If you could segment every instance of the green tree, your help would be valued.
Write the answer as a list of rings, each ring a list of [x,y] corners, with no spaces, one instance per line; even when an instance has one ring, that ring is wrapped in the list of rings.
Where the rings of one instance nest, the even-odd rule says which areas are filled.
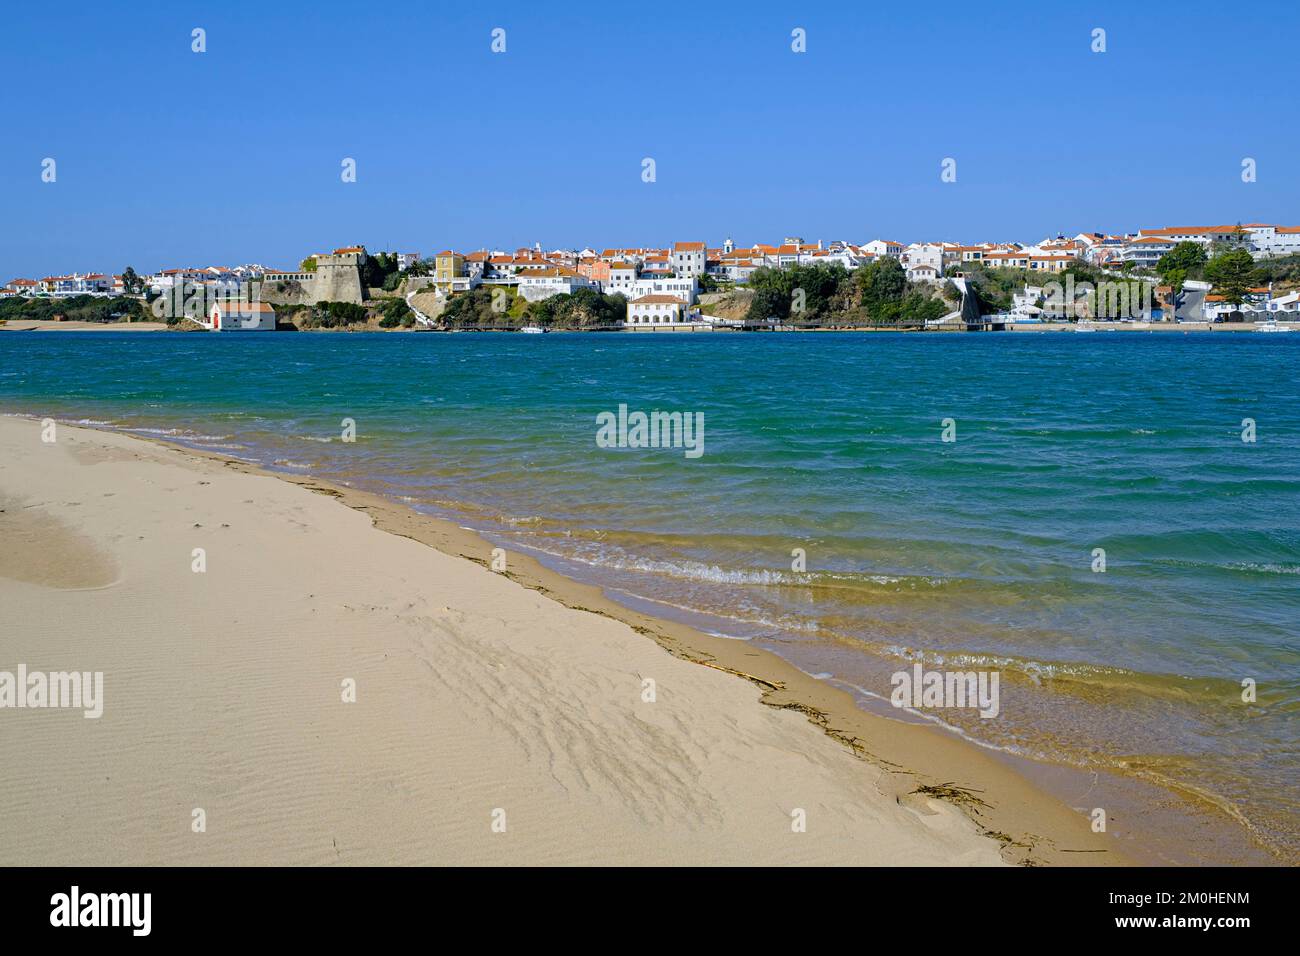
[[[346,326],[352,324],[364,324],[367,320],[367,313],[365,308],[359,304],[333,301],[323,301],[312,307],[308,325],[330,328]]]
[[[781,294],[775,287],[761,287],[754,290],[745,318],[747,322],[758,324],[773,319],[784,319],[788,318],[791,303],[789,297]],[[755,270],[755,275],[762,270]]]
[[[136,293],[142,283],[132,266],[128,266],[122,274],[123,285],[125,293],[132,294]]]
[[[1172,268],[1161,273],[1165,283],[1171,287],[1170,297],[1172,301],[1182,290],[1183,285],[1187,278],[1187,270],[1182,268]]]
[[[362,269],[363,286],[370,288],[382,288],[390,275],[399,272],[399,264],[396,256],[385,252],[380,252],[368,257]]]
[[[310,256],[301,260],[299,272],[315,272],[317,268],[316,258],[314,256]]]
[[[1189,241],[1179,243],[1159,260],[1156,266],[1156,271],[1167,284],[1169,280],[1169,274],[1175,270],[1181,270],[1185,278],[1189,274],[1196,274],[1204,265],[1208,258],[1205,248],[1202,244]]]
[[[1238,306],[1245,301],[1250,289],[1261,282],[1262,271],[1255,267],[1253,256],[1243,248],[1221,254],[1211,259],[1205,266],[1205,276],[1213,285],[1215,292],[1223,296],[1227,303]]]
[[[906,273],[899,261],[890,257],[884,257],[858,269],[857,279],[862,301],[872,319],[884,318],[886,314],[896,314],[895,310],[885,308],[890,304],[897,304],[902,299],[907,287]]]
[[[401,297],[390,299],[384,302],[381,310],[382,316],[379,322],[381,328],[394,328],[402,324],[407,317],[412,315],[410,307]]]
[[[923,291],[917,290],[908,293],[899,305],[898,321],[901,325],[920,328],[928,321],[936,320],[950,311],[941,299],[935,299]]]

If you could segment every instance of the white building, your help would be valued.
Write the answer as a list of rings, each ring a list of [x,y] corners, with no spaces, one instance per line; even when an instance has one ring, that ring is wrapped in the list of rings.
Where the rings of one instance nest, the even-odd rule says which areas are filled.
[[[643,277],[637,279],[628,287],[618,290],[630,300],[650,295],[666,295],[680,299],[688,305],[695,304],[698,292],[698,284],[694,278],[685,278]]]
[[[630,299],[635,297],[633,290],[637,279],[637,269],[634,263],[620,261],[609,262],[608,280],[603,284],[603,291],[610,294],[621,294]]]
[[[215,303],[208,312],[201,323],[206,328],[213,331],[274,331],[276,326],[276,314],[273,307],[268,303],[243,301],[238,299],[232,299],[227,301]]]
[[[717,262],[710,265],[708,273],[718,279],[735,283],[745,283],[756,269],[764,265],[761,260],[751,259],[748,253],[729,253],[725,252]]]
[[[1292,227],[1257,224],[1242,227],[1247,231],[1252,252],[1255,258],[1272,258],[1300,254],[1300,227]]]
[[[1073,254],[1043,254],[1043,255],[1029,255],[1028,269],[1046,272],[1063,272],[1078,261]]]
[[[1154,237],[1180,242],[1194,242],[1207,248],[1215,242],[1227,245],[1238,245],[1250,251],[1255,258],[1272,258],[1300,254],[1300,228],[1260,223],[1198,227],[1171,227],[1160,229],[1144,229],[1139,232],[1139,238]]]
[[[901,243],[880,239],[876,239],[865,244],[861,248],[876,257],[887,256],[898,258],[902,255],[904,247]]]
[[[1145,235],[1129,241],[1118,250],[1118,262],[1123,263],[1130,263],[1136,266],[1150,268],[1154,267],[1161,257],[1173,249],[1179,240],[1159,236]]]
[[[943,274],[943,258],[944,250],[942,245],[933,243],[918,243],[907,246],[901,258],[903,263],[910,267],[925,265],[933,267],[939,276]]]
[[[109,293],[112,288],[112,279],[104,274],[84,274],[74,273],[69,275],[44,277],[37,285],[36,291],[57,296],[66,296]]]
[[[670,328],[683,325],[689,321],[686,313],[687,303],[681,299],[670,295],[651,294],[642,296],[628,303],[625,323],[626,327],[642,330],[656,328]]]
[[[518,272],[518,292],[527,301],[532,302],[542,300],[558,294],[571,294],[579,288],[594,288],[593,282],[575,270],[557,266],[549,268],[528,269]]]
[[[670,257],[671,267],[676,276],[693,278],[705,274],[707,249],[705,242],[676,242],[673,247]]]
[[[1010,314],[1016,322],[1022,322],[1039,321],[1044,309],[1038,305],[1039,301],[1047,301],[1045,289],[1041,287],[1026,285],[1022,291],[1013,293],[1013,306]]]
[[[1300,291],[1294,291],[1268,301],[1267,307],[1270,312],[1281,313],[1276,317],[1292,321],[1300,311]]]

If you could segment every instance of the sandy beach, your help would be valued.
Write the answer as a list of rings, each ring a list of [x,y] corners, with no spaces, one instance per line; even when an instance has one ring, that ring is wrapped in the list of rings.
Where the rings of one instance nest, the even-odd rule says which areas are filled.
[[[103,331],[154,332],[165,331],[169,328],[165,322],[119,322],[107,323],[84,321],[18,320],[10,320],[0,324],[0,331],[21,332],[84,332]]]
[[[507,554],[505,573],[490,570],[491,549],[474,534],[379,498],[307,478],[264,475],[247,465],[118,434],[60,425],[48,443],[37,421],[0,419],[0,670],[103,672],[102,716],[90,720],[76,709],[0,709],[0,864],[810,864],[959,865],[1123,863],[1111,839],[1091,832],[1086,819],[979,749],[932,728],[899,723],[858,711],[848,697],[763,651],[617,608],[596,590],[561,578],[525,558]]]

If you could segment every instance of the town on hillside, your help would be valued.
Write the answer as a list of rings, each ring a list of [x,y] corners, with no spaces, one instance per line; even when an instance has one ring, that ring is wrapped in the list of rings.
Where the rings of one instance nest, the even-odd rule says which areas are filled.
[[[1106,323],[1260,323],[1283,330],[1300,318],[1300,227],[1251,222],[1231,225],[1140,229],[1136,233],[1059,235],[1028,245],[1017,242],[807,242],[799,236],[741,247],[729,238],[715,248],[702,241],[682,241],[663,247],[556,249],[530,248],[372,254],[361,244],[310,255],[290,270],[254,264],[161,269],[151,273],[79,273],[12,279],[0,289],[0,320],[161,321],[174,328],[217,331],[338,328],[549,331],[563,329],[645,332],[841,329],[996,330],[1067,324],[1084,331]]]

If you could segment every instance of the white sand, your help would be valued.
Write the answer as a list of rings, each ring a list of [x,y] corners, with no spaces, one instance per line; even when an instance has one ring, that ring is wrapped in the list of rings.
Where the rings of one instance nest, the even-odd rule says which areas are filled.
[[[166,331],[168,327],[165,322],[154,322],[150,321],[105,323],[76,320],[57,321],[41,320],[14,319],[0,325],[0,331],[41,331],[115,331],[148,332]]]
[[[104,671],[104,716],[94,721],[73,710],[0,709],[0,864],[355,864],[733,863],[999,864],[998,846],[949,803],[919,799],[909,807],[877,788],[881,773],[796,712],[762,706],[755,684],[675,657],[619,621],[567,608],[482,567],[373,527],[367,515],[303,488],[128,437],[59,425],[55,444],[42,444],[37,422],[0,417],[0,643],[0,669]],[[192,809],[206,810],[206,833],[191,832]],[[194,548],[206,549],[207,573],[191,571]],[[356,679],[357,702],[341,701],[343,679]],[[791,832],[795,808],[806,810],[807,831]],[[646,677],[657,682],[657,702],[641,700]],[[506,833],[491,829],[495,808],[505,810]]]

